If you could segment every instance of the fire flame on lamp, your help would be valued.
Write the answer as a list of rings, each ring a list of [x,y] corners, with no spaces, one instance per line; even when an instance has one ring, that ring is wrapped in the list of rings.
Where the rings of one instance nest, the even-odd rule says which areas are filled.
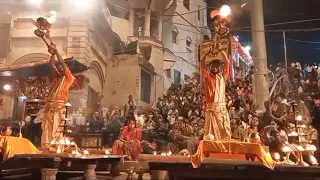
[[[295,119],[297,121],[302,121],[302,116],[301,115],[297,115]]]
[[[52,41],[50,37],[50,31],[51,25],[55,22],[57,13],[55,12],[57,11],[51,11],[49,16],[47,18],[39,17],[34,24],[37,28],[34,32],[36,36],[40,37],[45,42],[47,46],[50,46],[52,43]],[[49,41],[49,42],[46,40],[47,38]]]

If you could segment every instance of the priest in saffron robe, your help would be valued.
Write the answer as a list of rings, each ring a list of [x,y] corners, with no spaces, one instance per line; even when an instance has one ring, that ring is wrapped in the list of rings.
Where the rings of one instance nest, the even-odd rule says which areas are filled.
[[[59,53],[54,44],[49,46],[48,52],[51,53],[50,63],[52,67],[53,73],[52,85],[49,91],[49,93],[46,99],[46,103],[43,109],[42,120],[42,127],[41,148],[46,149],[52,140],[58,140],[62,135],[63,127],[58,125],[63,125],[63,120],[66,114],[65,103],[66,103],[69,90],[74,80],[74,78],[70,70],[62,57]],[[58,64],[56,67],[56,56],[58,60]]]
[[[226,107],[226,100],[225,95],[226,81],[229,75],[229,60],[225,52],[221,49],[219,44],[218,46],[220,52],[221,52],[224,59],[223,61],[217,59],[210,62],[210,63],[206,64],[205,60],[208,54],[213,52],[212,48],[202,57],[201,62],[202,79],[205,87],[206,106],[205,115],[205,124],[204,129],[205,127],[204,140],[208,139],[208,138],[212,140],[211,135],[213,135],[215,140],[220,140],[227,139],[231,138],[231,134],[230,121],[228,111]],[[223,69],[221,74],[220,67],[223,62]]]

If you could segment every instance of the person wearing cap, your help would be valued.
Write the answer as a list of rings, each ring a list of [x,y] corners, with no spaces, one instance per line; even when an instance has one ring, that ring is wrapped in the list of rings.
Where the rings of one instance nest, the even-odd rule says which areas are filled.
[[[207,64],[206,63],[206,59],[209,54],[213,52],[212,48],[206,53],[204,55],[201,60],[201,68],[203,81],[205,88],[206,106],[205,113],[204,140],[209,134],[214,136],[216,141],[217,140],[227,139],[231,138],[231,132],[229,115],[226,106],[225,90],[226,88],[226,81],[229,76],[229,60],[226,53],[221,49],[221,45],[218,44],[219,53],[222,53],[223,61],[216,59]],[[223,69],[220,73],[220,67],[223,63]]]

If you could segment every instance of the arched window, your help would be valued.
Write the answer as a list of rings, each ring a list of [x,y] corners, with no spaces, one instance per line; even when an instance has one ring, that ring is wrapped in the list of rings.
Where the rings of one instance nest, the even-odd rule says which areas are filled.
[[[177,42],[178,39],[178,36],[179,32],[177,28],[175,27],[173,27],[172,32],[172,42],[177,44],[178,40]]]

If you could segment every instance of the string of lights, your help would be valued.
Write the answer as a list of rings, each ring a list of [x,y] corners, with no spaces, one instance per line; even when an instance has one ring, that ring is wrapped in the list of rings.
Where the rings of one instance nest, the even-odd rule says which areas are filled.
[[[263,25],[266,27],[272,26],[285,25],[299,23],[307,22],[320,21],[320,18],[316,18],[312,19],[299,20],[295,21],[290,21],[277,23],[267,24]],[[237,30],[240,29],[238,30],[243,29],[247,29],[252,27],[250,26],[245,27],[233,28],[233,29]]]
[[[256,30],[242,29],[238,29],[232,28],[231,31],[236,32],[271,32],[284,32],[282,31],[291,32],[307,32],[316,31],[320,31],[320,28],[314,28],[296,29],[287,29],[269,30]],[[175,25],[180,25],[188,27],[196,28],[197,28],[196,26],[194,27],[193,26],[179,23],[175,23],[166,21],[164,22],[173,25],[177,28],[185,31],[188,32],[196,34],[201,34],[203,33],[192,31]],[[148,15],[135,12],[133,13],[144,17],[149,17],[150,19],[161,20],[161,19],[149,16],[150,15]],[[119,8],[127,11],[130,12],[130,9],[125,8],[121,6],[111,3],[110,4],[112,5]],[[291,22],[282,22],[285,23],[295,23],[298,21],[293,21]],[[206,28],[211,29],[213,28],[205,27],[197,27],[200,28]],[[304,21],[309,21],[314,20],[316,19],[312,19],[308,20],[306,20]],[[273,25],[271,24],[267,24],[267,26],[269,25]],[[300,20],[299,22],[301,22]]]
[[[198,6],[202,7],[215,9],[219,9],[219,7],[215,7],[206,5],[202,6],[201,5],[188,2],[180,1],[182,0],[177,0],[177,2],[182,3],[188,4],[194,6]]]
[[[136,12],[133,12],[133,13],[143,17],[150,17],[148,18],[156,20],[161,21],[161,19],[160,18],[156,18],[149,15],[144,14]],[[201,34],[203,33],[197,32],[196,32],[186,29],[176,26],[175,27],[182,30],[183,30],[187,32],[189,32],[197,34]],[[119,8],[127,11],[130,12],[130,9],[128,9],[113,3],[109,3],[112,5]],[[174,25],[175,23],[170,22],[166,21],[164,22],[172,25]],[[191,25],[190,27],[192,27]]]
[[[194,13],[198,13],[198,12],[203,10],[207,8],[202,8],[194,11],[192,11],[185,13],[179,14],[181,15],[185,15]],[[176,15],[161,15],[165,17],[168,16],[172,16],[170,17],[176,16],[180,16],[178,15],[174,14]]]
[[[290,38],[286,38],[285,39],[289,41],[301,43],[314,44],[320,44],[320,42],[314,41],[309,41],[299,40]],[[270,37],[281,39],[283,40],[284,38],[283,36],[280,36],[268,35]]]

